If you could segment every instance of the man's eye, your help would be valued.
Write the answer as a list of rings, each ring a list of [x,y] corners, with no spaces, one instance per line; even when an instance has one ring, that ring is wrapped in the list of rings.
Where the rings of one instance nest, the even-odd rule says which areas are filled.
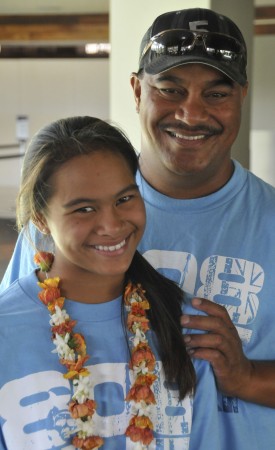
[[[228,96],[228,94],[224,92],[212,92],[208,94],[207,93],[207,97],[211,98],[218,99],[224,98]]]
[[[181,95],[181,93],[178,89],[172,88],[161,88],[160,90],[163,94],[172,95]]]
[[[171,101],[177,101],[182,99],[184,95],[184,92],[181,90],[174,88],[159,88],[159,93],[163,98],[168,100]]]

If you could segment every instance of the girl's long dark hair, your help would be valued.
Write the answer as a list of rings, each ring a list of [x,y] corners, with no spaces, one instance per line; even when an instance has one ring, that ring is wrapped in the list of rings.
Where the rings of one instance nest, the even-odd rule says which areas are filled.
[[[195,371],[190,357],[187,352],[183,339],[180,321],[180,317],[182,313],[182,306],[184,298],[183,291],[172,281],[163,276],[153,268],[149,262],[137,251],[127,272],[127,281],[130,280],[134,283],[140,283],[146,292],[146,296],[149,302],[151,307],[147,314],[150,320],[151,326],[157,336],[158,344],[158,349],[163,366],[167,381],[171,383],[177,383],[179,391],[179,397],[182,399],[195,388]]]
[[[99,151],[106,151],[121,155],[127,163],[134,177],[138,168],[138,160],[135,150],[126,136],[119,128],[97,118],[86,116],[79,116],[59,120],[48,125],[40,130],[33,138],[28,148],[24,159],[20,189],[17,201],[17,220],[18,228],[28,232],[28,227],[30,222],[36,223],[38,215],[47,209],[48,202],[53,194],[53,187],[49,181],[51,175],[69,160],[77,156],[89,154]],[[154,269],[137,251],[126,275],[126,281],[130,280],[134,283],[140,283],[145,291],[151,306],[148,316],[158,341],[158,348],[168,383],[176,382],[179,388],[180,398],[182,398],[195,387],[195,374],[193,366],[184,344],[180,323],[181,307],[183,300],[183,292],[171,281],[165,278]]]

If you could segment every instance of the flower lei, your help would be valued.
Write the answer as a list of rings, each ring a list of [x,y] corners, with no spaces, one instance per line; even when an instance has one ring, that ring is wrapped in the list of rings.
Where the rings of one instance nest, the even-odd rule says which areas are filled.
[[[42,282],[37,283],[43,289],[38,295],[39,299],[47,306],[50,314],[50,322],[53,342],[56,348],[52,352],[58,354],[60,363],[66,367],[68,371],[62,376],[72,381],[73,395],[68,407],[71,416],[75,421],[74,436],[71,442],[76,448],[86,450],[99,449],[104,443],[102,438],[94,434],[94,426],[92,418],[97,406],[92,396],[92,386],[89,369],[83,365],[90,359],[86,352],[86,345],[84,337],[80,334],[73,331],[76,321],[71,319],[64,308],[65,298],[61,296],[59,285],[60,281],[59,277],[47,278]],[[150,419],[151,405],[156,403],[154,394],[151,387],[157,377],[154,373],[156,361],[145,334],[149,329],[149,320],[146,316],[146,310],[151,309],[140,284],[134,285],[129,281],[124,293],[125,308],[128,313],[127,322],[127,328],[134,335],[130,338],[131,346],[131,359],[129,364],[133,377],[134,382],[126,397],[126,401],[131,402],[132,417],[124,434],[136,443],[135,450],[146,450],[153,439],[153,425]],[[42,271],[48,272],[52,266],[54,258],[53,254],[46,252],[39,252],[34,256],[34,261]]]

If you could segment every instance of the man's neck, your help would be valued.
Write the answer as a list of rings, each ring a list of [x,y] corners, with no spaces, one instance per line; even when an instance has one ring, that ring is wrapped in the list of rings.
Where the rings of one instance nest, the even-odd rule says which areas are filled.
[[[210,195],[223,187],[229,180],[233,174],[234,170],[234,163],[230,160],[229,164],[225,165],[219,172],[212,175],[211,172],[202,174],[175,174],[166,169],[163,171],[161,167],[159,171],[157,165],[153,169],[141,155],[139,159],[140,171],[143,177],[151,187],[162,194],[175,199],[194,199]]]

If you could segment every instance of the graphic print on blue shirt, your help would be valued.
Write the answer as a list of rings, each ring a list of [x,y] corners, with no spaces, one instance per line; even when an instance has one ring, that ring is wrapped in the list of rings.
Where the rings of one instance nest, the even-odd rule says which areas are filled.
[[[148,250],[144,254],[147,260],[158,270],[166,276],[174,280],[188,294],[209,299],[226,307],[231,319],[236,327],[244,345],[250,341],[252,335],[252,331],[249,327],[256,317],[259,306],[259,300],[257,295],[263,287],[264,279],[264,272],[261,266],[253,262],[235,258],[231,258],[217,255],[213,255],[204,260],[200,268],[194,255],[184,252],[157,250]]]
[[[69,382],[58,371],[50,371],[31,374],[8,382],[0,390],[0,415],[3,421],[2,429],[8,448],[25,448],[29,450],[72,449],[69,443],[69,433],[72,432],[73,422],[69,414],[67,407],[71,394]],[[128,366],[124,363],[116,364],[103,363],[96,366],[90,366],[94,384],[94,397],[98,405],[96,413],[94,417],[96,430],[100,430],[101,435],[105,441],[103,449],[108,450],[119,448],[131,449],[132,443],[127,441],[124,434],[131,416],[130,405],[124,401],[130,383]],[[179,402],[177,389],[172,385],[168,386],[164,379],[162,369],[161,382],[156,382],[154,391],[157,403],[153,412],[153,420],[155,424],[155,434],[158,444],[157,449],[172,448],[176,450],[189,449],[189,444],[192,416],[192,396],[187,396],[183,402]],[[159,362],[156,369],[161,369]],[[169,440],[164,438],[169,436]]]

